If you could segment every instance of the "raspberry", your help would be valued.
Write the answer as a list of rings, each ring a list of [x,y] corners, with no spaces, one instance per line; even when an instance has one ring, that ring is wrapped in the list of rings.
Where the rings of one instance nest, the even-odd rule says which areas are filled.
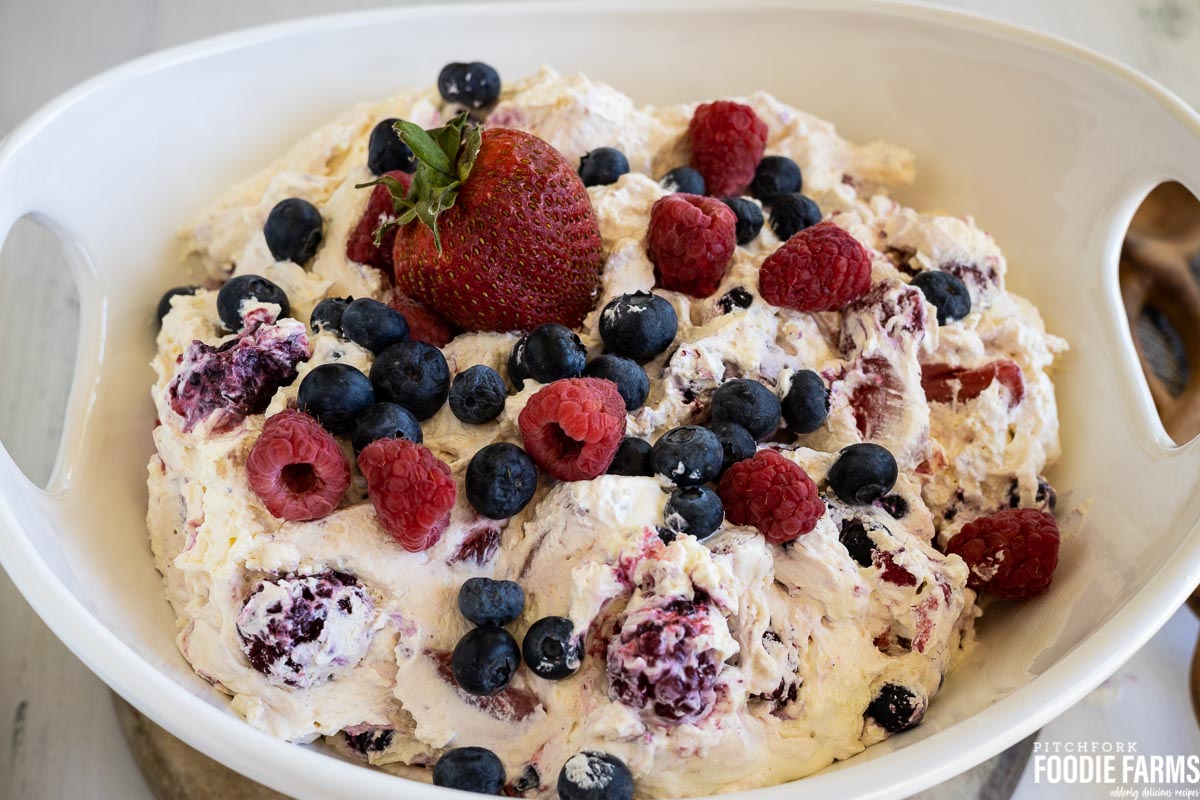
[[[358,464],[366,480],[369,494],[381,525],[403,547],[410,552],[422,552],[436,544],[448,525],[451,510],[455,503],[457,488],[448,466],[423,446],[404,439],[379,439],[364,448],[358,458]]]
[[[702,174],[709,194],[716,197],[741,195],[754,177],[756,169],[763,156],[768,132],[766,125],[749,106],[729,101],[716,101],[700,105],[695,111],[689,124],[689,134],[692,152],[691,165]]]
[[[960,555],[970,569],[968,586],[1003,599],[1026,599],[1041,594],[1049,587],[1057,564],[1060,541],[1057,523],[1053,516],[1036,508],[1004,509],[991,515],[978,518],[967,524],[949,541],[946,552]]]
[[[363,215],[349,235],[346,247],[346,256],[349,260],[384,270],[390,277],[393,269],[393,247],[398,228],[394,226],[385,231],[379,246],[375,244],[375,233],[380,223],[394,218],[395,212],[393,199],[388,186],[381,184],[373,188]],[[383,177],[390,177],[398,181],[407,193],[413,175],[398,170],[385,173]]]
[[[828,220],[801,231],[790,238],[763,262],[759,276],[760,293],[769,303],[801,311],[821,311],[838,310],[865,294],[870,287],[871,263],[866,249],[850,234]]]
[[[752,457],[732,465],[721,478],[717,491],[724,505],[727,519],[734,524],[755,526],[772,544],[783,544],[811,531],[825,512],[825,507],[818,495],[817,487],[803,468],[772,450],[762,450]]]
[[[677,597],[661,606],[645,606],[631,613],[609,645],[607,657],[607,673],[612,697],[626,705],[652,714],[667,724],[675,725],[698,721],[709,714],[717,701],[715,686],[722,664],[718,653],[712,649],[699,649],[703,641],[712,634],[707,605]]]
[[[1000,359],[972,369],[944,364],[922,364],[922,386],[928,401],[940,403],[963,402],[976,398],[996,380],[1008,391],[1009,407],[1014,407],[1022,401],[1024,394],[1024,379],[1020,366],[1009,359]]]
[[[648,257],[655,265],[660,284],[663,288],[705,298],[717,290],[736,246],[736,217],[726,204],[713,198],[677,193],[661,197],[652,207],[647,236]]]
[[[596,378],[576,378],[558,380],[544,387],[531,397],[517,419],[526,449],[537,465],[556,479],[567,481],[588,480],[603,474],[611,463],[623,437],[626,424],[625,405],[614,383]]]
[[[441,348],[450,342],[458,334],[458,329],[429,307],[405,295],[397,293],[388,299],[387,304],[405,316],[409,326],[409,340],[423,342]]]
[[[246,462],[247,477],[250,486],[273,516],[292,521],[313,520],[326,516],[336,508],[350,483],[350,468],[346,458],[335,439],[312,416],[290,409],[274,415],[266,420],[261,434],[252,447]]]

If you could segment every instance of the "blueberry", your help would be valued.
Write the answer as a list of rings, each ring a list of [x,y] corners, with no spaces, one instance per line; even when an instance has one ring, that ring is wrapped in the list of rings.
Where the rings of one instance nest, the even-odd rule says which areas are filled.
[[[537,484],[537,473],[534,463],[528,454],[518,446],[507,442],[496,442],[481,449],[472,457],[465,476],[466,495],[471,504],[482,516],[499,520],[509,518],[525,507],[533,497]]]
[[[724,518],[723,504],[717,494],[709,488],[700,486],[676,488],[670,495],[664,508],[664,516],[667,528],[677,532],[689,534],[700,540],[709,536],[719,528]]]
[[[347,745],[353,750],[365,756],[369,753],[376,753],[385,751],[393,742],[395,731],[390,728],[369,728],[356,734],[345,733]]]
[[[789,429],[797,433],[806,434],[818,430],[827,418],[830,407],[830,391],[819,374],[810,370],[800,370],[792,376],[789,389],[782,402],[782,413]]]
[[[413,174],[418,163],[412,151],[399,136],[393,126],[401,120],[390,118],[381,121],[374,127],[370,135],[368,149],[368,167],[373,174],[378,176],[391,171],[401,171]]]
[[[689,166],[682,166],[667,172],[659,181],[661,186],[669,192],[702,195],[706,194],[706,186],[703,176],[695,169]]]
[[[382,400],[399,404],[407,409],[419,420],[427,419],[437,412],[447,399],[450,380],[448,365],[443,354],[438,348],[423,342],[408,341],[389,346],[377,356],[370,369],[370,378],[378,397]]]
[[[281,309],[279,316],[286,317],[291,310],[287,295],[279,286],[259,275],[241,275],[232,278],[223,285],[218,293],[216,304],[219,316],[223,324],[228,330],[236,332],[242,330],[242,316],[241,309],[244,302],[249,301],[278,304]]]
[[[400,312],[376,300],[368,298],[360,298],[351,302],[345,309],[341,321],[341,326],[345,337],[374,353],[378,353],[390,346],[407,340],[409,336],[409,328],[407,320]]]
[[[484,577],[474,577],[464,582],[460,588],[457,601],[459,610],[464,617],[477,626],[490,625],[501,626],[511,623],[519,617],[524,607],[525,601],[524,592],[519,584],[508,580],[495,580]]]
[[[503,628],[495,626],[481,626],[473,629],[463,636],[453,650],[451,661],[451,670],[459,687],[470,694],[483,696],[496,694],[508,685],[520,664],[521,656],[516,640]]]
[[[506,773],[502,762],[496,754],[484,748],[471,746],[455,748],[447,751],[439,758],[433,769],[432,778],[434,784],[438,786],[488,795],[500,795],[506,780]]]
[[[753,303],[753,296],[743,287],[738,286],[732,289],[724,295],[718,301],[718,305],[721,309],[723,313],[728,314],[735,308],[745,309],[750,307]]]
[[[454,415],[461,421],[467,424],[478,425],[494,420],[505,409],[506,389],[503,379],[497,371],[486,365],[475,365],[455,376],[449,391],[449,404]]]
[[[326,331],[342,337],[342,318],[345,311],[352,301],[353,297],[330,297],[321,300],[313,310],[310,319],[310,328],[315,332]]]
[[[157,322],[160,328],[164,319],[171,309],[171,298],[178,296],[193,296],[200,287],[196,286],[181,286],[169,289],[161,298],[158,304],[156,312]]]
[[[618,758],[610,754],[596,751],[583,751],[568,759],[560,771],[557,782],[558,800],[632,800],[634,793],[634,781],[629,768]]]
[[[842,522],[839,538],[840,543],[844,546],[851,558],[862,567],[870,567],[874,564],[873,557],[876,548],[873,540],[869,534],[867,527],[861,519],[847,519]]]
[[[881,498],[890,492],[898,478],[898,467],[893,455],[886,449],[874,443],[858,443],[843,448],[828,472],[827,479],[830,487],[843,502],[855,504],[869,504]]]
[[[476,109],[489,105],[498,99],[501,89],[501,81],[498,72],[490,65],[480,62],[452,62],[443,67],[438,77],[438,87],[441,97],[447,102],[461,105]]]
[[[713,420],[707,426],[717,437],[723,450],[722,473],[735,463],[751,457],[757,452],[757,445],[753,435],[741,425],[727,420]]]
[[[509,363],[510,379],[518,390],[522,388],[523,380],[531,377],[540,383],[550,383],[559,379],[580,377],[586,364],[586,349],[578,337],[568,328],[558,323],[548,323],[537,327],[517,342],[510,354]]]
[[[896,684],[889,683],[883,685],[864,713],[864,717],[872,719],[890,733],[897,733],[913,728],[921,722],[925,712],[925,705],[916,694],[907,688]]]
[[[761,230],[764,223],[763,211],[755,202],[743,197],[727,197],[721,201],[732,210],[736,218],[736,241],[739,246],[747,244],[757,237]]]
[[[652,448],[649,442],[635,437],[625,437],[620,444],[612,462],[607,470],[607,474],[626,476],[650,476],[654,474],[651,462],[651,454]]]
[[[784,156],[772,155],[763,158],[759,163],[749,188],[752,195],[765,202],[781,195],[799,193],[802,187],[802,174],[798,165],[791,159]]]
[[[798,232],[814,225],[821,221],[822,215],[819,207],[813,200],[801,194],[795,193],[778,196],[772,199],[770,215],[770,225],[780,240],[786,240]]]
[[[756,440],[760,440],[775,432],[779,425],[781,417],[781,403],[773,392],[761,383],[748,379],[734,379],[724,383],[715,390],[711,402],[711,412],[713,419],[734,422],[746,428]]]
[[[355,454],[359,453],[369,444],[380,439],[405,439],[418,444],[423,443],[423,434],[418,421],[408,409],[391,402],[381,402],[373,405],[361,412],[355,421],[351,436],[351,441]]]
[[[613,184],[623,175],[630,171],[630,165],[625,155],[620,151],[611,147],[599,147],[582,156],[578,173],[585,187],[597,186]]]
[[[927,300],[936,307],[938,323],[943,325],[960,320],[970,313],[972,304],[970,295],[966,286],[960,279],[950,273],[938,270],[928,270],[920,273],[912,279],[911,284],[921,290]]]
[[[710,482],[720,474],[724,456],[720,441],[712,431],[698,426],[688,425],[675,428],[663,434],[652,446],[651,463],[656,473],[665,476],[679,486],[692,486]]]
[[[337,434],[347,431],[354,423],[359,414],[375,403],[375,394],[370,380],[358,369],[346,363],[328,363],[316,367],[308,372],[302,380],[298,389],[297,402],[300,410],[313,416],[330,432]]]
[[[264,233],[269,250],[276,261],[291,261],[302,266],[314,256],[323,238],[323,222],[319,211],[308,201],[298,198],[288,198],[278,203],[270,212],[264,226]]]
[[[522,648],[525,662],[533,673],[547,680],[559,680],[569,677],[578,671],[583,657],[583,646],[582,637],[576,637],[571,620],[558,616],[550,616],[538,620],[531,625],[523,639]]]
[[[891,494],[880,499],[879,504],[886,512],[896,519],[901,519],[907,515],[909,508],[907,500],[902,496],[898,494]]]
[[[665,299],[657,295],[641,291],[617,297],[605,306],[600,317],[600,333],[607,351],[643,363],[652,359],[667,349],[674,340],[678,329],[678,318],[673,306]]]
[[[605,353],[592,361],[586,366],[583,375],[608,380],[615,383],[628,411],[634,411],[643,405],[648,395],[650,386],[649,379],[644,369],[636,362],[630,359]]]

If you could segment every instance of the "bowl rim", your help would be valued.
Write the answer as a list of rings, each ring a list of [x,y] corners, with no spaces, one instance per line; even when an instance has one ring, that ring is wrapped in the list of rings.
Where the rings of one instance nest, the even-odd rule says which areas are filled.
[[[6,487],[0,498],[0,561],[19,591],[60,640],[102,680],[172,734],[224,764],[268,786],[305,797],[332,796],[352,790],[383,797],[399,788],[396,777],[279,740],[192,692],[142,657],[97,619],[45,564],[8,502]],[[790,782],[720,796],[760,800],[771,793],[802,791],[814,795],[855,788],[857,797],[881,800],[908,795],[943,781],[1007,748],[1066,710],[1113,673],[1161,627],[1200,581],[1200,539],[1194,526],[1181,539],[1152,582],[1120,606],[1099,628],[1051,667],[997,703],[918,742],[855,766],[853,787],[839,769]],[[899,0],[661,0],[654,2],[589,0],[563,5],[526,0],[518,2],[420,5],[319,15],[251,27],[152,52],[107,70],[53,98],[0,140],[0,172],[17,151],[75,104],[103,89],[181,64],[293,36],[404,19],[503,13],[567,16],[605,14],[631,16],[662,11],[811,10],[898,17],[990,36],[1016,46],[1039,48],[1103,72],[1149,96],[1200,141],[1200,116],[1178,96],[1137,70],[1063,38],[976,13]],[[63,501],[63,491],[43,491],[28,485],[34,500],[53,519],[53,507]],[[450,797],[450,790],[406,780],[410,792],[431,797]],[[1160,453],[1166,456],[1200,449],[1195,441]],[[1129,199],[1128,218],[1142,198]]]

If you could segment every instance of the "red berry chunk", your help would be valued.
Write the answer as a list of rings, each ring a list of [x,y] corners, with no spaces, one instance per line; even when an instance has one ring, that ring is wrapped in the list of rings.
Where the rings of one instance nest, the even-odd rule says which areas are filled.
[[[754,177],[756,169],[763,156],[768,134],[767,126],[748,105],[722,100],[700,105],[695,111],[689,125],[689,137],[692,151],[691,164],[703,176],[708,194],[717,197],[741,195]]]
[[[1022,402],[1025,390],[1022,370],[1019,365],[1009,359],[1002,359],[974,368],[955,367],[945,364],[934,364],[922,365],[922,386],[928,401],[940,403],[963,402],[976,398],[996,380],[1008,390],[1010,408]]]
[[[1050,585],[1058,560],[1060,537],[1056,519],[1046,512],[1030,508],[1004,509],[989,516],[981,517],[965,525],[949,542],[946,551],[961,556],[970,569],[968,586],[1002,599],[1027,599],[1043,593]]]
[[[594,378],[561,379],[544,387],[531,397],[517,419],[526,449],[537,465],[553,477],[565,481],[588,480],[603,474],[610,465],[624,435],[626,423],[625,404],[612,381]]]
[[[779,544],[794,540],[811,531],[826,511],[815,484],[803,468],[773,450],[760,450],[755,456],[732,465],[721,478],[718,489],[728,521],[741,525],[751,525],[757,528],[770,543]]]
[[[660,198],[652,207],[647,238],[648,255],[655,265],[662,288],[699,297],[711,295],[719,286],[736,246],[736,217],[726,204],[716,199],[694,195],[675,193]]]
[[[435,545],[449,524],[450,512],[456,500],[457,488],[448,466],[423,446],[404,439],[379,439],[364,448],[358,458],[358,464],[367,482],[369,494],[381,526],[403,547],[410,552],[424,551]]]
[[[373,187],[366,209],[347,239],[346,255],[349,260],[384,270],[391,276],[393,267],[393,247],[398,229],[394,226],[385,231],[380,244],[375,245],[375,232],[380,224],[393,218],[395,214],[393,199],[387,186],[381,184]],[[407,192],[413,176],[401,171],[391,171],[382,176],[397,179]]]
[[[246,462],[247,478],[252,490],[262,501],[273,516],[291,521],[313,520],[326,516],[337,507],[350,483],[350,468],[346,458],[335,439],[313,417],[289,408],[267,419],[261,434],[252,447]]]
[[[870,287],[871,263],[866,249],[850,234],[832,222],[826,221],[801,231],[790,238],[764,261],[759,276],[760,292],[764,299],[775,305],[808,312],[838,310],[865,294]]]
[[[404,315],[409,324],[409,340],[423,342],[441,348],[450,342],[458,334],[458,329],[428,306],[402,294],[397,293],[387,300],[389,306]]]

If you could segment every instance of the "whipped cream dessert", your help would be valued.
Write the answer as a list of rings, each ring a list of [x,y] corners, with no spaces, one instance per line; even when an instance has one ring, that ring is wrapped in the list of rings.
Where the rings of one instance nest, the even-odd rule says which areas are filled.
[[[640,107],[616,88],[546,69],[503,87],[482,72],[351,108],[217,199],[182,230],[187,266],[205,282],[165,298],[152,391],[158,416],[148,482],[150,543],[177,619],[179,651],[255,727],[298,744],[324,738],[346,756],[411,778],[529,797],[690,797],[780,783],[808,775],[916,724],[972,641],[982,590],[1003,598],[1033,595],[1050,583],[1043,552],[1055,494],[1043,475],[1060,454],[1052,366],[1067,342],[1046,332],[1036,307],[1005,289],[1006,261],[995,241],[970,218],[923,213],[893,201],[887,191],[915,180],[912,155],[892,144],[846,142],[832,125],[758,92],[720,104]],[[402,214],[411,169],[390,139],[392,119],[426,130],[451,124],[465,107],[481,125],[484,149],[459,191],[465,215],[488,153],[510,129],[535,136],[582,176],[598,236],[578,251],[597,266],[578,318],[561,320],[578,339],[539,339],[527,329],[487,330],[472,321],[505,299],[445,301],[400,266],[422,219],[375,231]],[[605,361],[617,334],[651,311],[676,327],[657,353]],[[501,601],[465,599],[470,578],[517,583],[517,605],[478,626],[459,610]],[[363,333],[319,303],[330,298],[378,299],[408,318],[402,332],[381,310]],[[363,392],[403,407],[382,440],[365,421],[333,413]],[[759,143],[747,172],[711,161],[743,152],[715,113],[752,116]],[[679,275],[679,248],[697,243],[696,263],[720,265],[701,280]],[[454,783],[470,757],[496,774],[489,784]],[[592,439],[570,432],[576,412],[610,425]],[[448,212],[440,231],[444,259],[460,246]],[[404,186],[366,186],[385,172]],[[677,232],[702,211],[707,227]],[[704,461],[718,438],[720,470]],[[723,209],[719,196],[746,191]]]

